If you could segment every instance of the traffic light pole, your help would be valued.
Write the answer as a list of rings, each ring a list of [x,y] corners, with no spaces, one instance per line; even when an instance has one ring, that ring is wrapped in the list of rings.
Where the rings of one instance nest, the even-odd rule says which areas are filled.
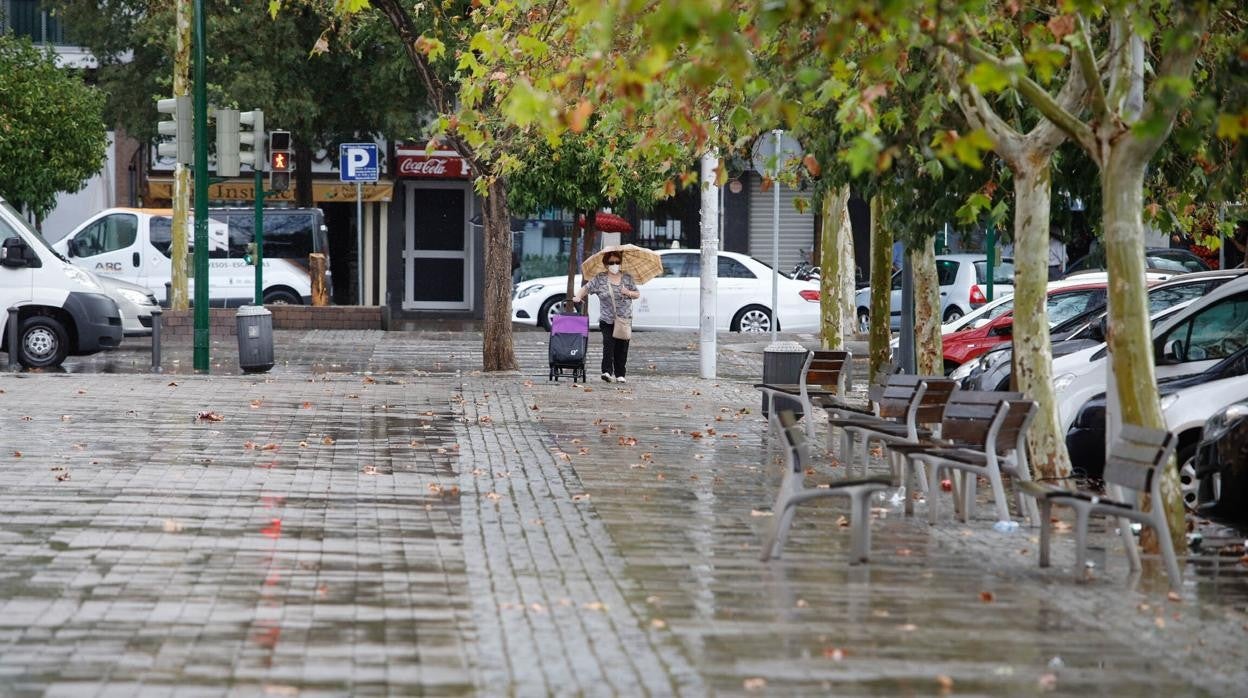
[[[263,233],[264,225],[263,221],[264,207],[264,174],[258,162],[254,168],[254,212],[255,274],[254,305],[263,305],[263,276],[264,246]]]
[[[210,336],[209,317],[208,218],[208,146],[207,142],[208,110],[206,90],[206,22],[202,0],[193,0],[193,59],[194,167],[194,326],[193,367],[196,372],[209,372],[209,342]]]

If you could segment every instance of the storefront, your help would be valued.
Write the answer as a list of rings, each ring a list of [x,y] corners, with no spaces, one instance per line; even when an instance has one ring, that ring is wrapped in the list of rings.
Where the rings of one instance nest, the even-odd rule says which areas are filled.
[[[396,196],[402,215],[389,246],[391,260],[401,260],[400,268],[387,270],[386,303],[394,310],[405,312],[443,312],[478,316],[483,252],[480,228],[471,223],[479,211],[479,202],[472,188],[469,164],[454,151],[440,150],[427,153],[424,147],[399,144],[395,147],[393,171],[397,177]]]

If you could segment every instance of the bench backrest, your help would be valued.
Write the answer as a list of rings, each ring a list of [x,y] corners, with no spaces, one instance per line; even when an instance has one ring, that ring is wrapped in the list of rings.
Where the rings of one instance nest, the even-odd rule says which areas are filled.
[[[805,387],[818,387],[832,390],[839,393],[842,385],[847,386],[852,385],[852,376],[851,371],[852,353],[847,351],[819,350],[813,350],[808,355],[802,373],[801,383]]]
[[[804,430],[798,427],[798,419],[794,411],[790,409],[776,409],[776,415],[785,439],[787,459],[792,470],[799,475],[805,472],[806,448]]]
[[[1006,456],[1012,451],[1024,448],[1024,438],[1037,409],[1036,402],[1024,398],[1023,393],[1007,391],[973,391],[957,390],[951,394],[942,419],[941,437],[986,450],[992,448],[998,456]],[[991,436],[993,443],[988,443]]]
[[[1151,491],[1154,484],[1154,477],[1158,469],[1165,467],[1175,447],[1175,438],[1171,432],[1124,424],[1121,433],[1112,446],[1106,460],[1103,477],[1105,482],[1138,491]]]
[[[943,417],[945,406],[951,395],[957,388],[957,382],[944,377],[902,374],[895,374],[890,376],[877,402],[879,417],[909,420],[910,411],[914,411],[914,424],[940,423]],[[918,392],[918,405],[913,403]]]

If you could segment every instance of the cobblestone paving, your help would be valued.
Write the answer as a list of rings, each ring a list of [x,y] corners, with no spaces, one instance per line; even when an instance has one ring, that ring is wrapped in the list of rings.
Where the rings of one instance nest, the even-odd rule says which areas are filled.
[[[1071,582],[1069,537],[1058,535],[1053,570],[1035,568],[1035,532],[995,533],[986,506],[968,526],[948,521],[934,527],[902,517],[895,497],[876,500],[872,564],[849,566],[839,501],[802,508],[783,559],[764,565],[756,560],[780,469],[764,460],[758,394],[748,386],[761,372],[761,343],[742,337],[721,337],[719,381],[699,381],[693,335],[637,333],[629,385],[547,383],[544,334],[517,332],[520,373],[480,375],[480,339],[468,332],[318,332],[278,334],[279,364],[267,378],[235,375],[228,344],[217,346],[213,377],[180,375],[190,363],[188,346],[169,346],[166,376],[142,375],[147,359],[139,348],[69,362],[67,374],[0,375],[0,695],[665,695],[746,694],[913,695],[952,694],[1240,695],[1248,678],[1246,566],[1216,549],[1189,557],[1183,601],[1168,600],[1156,569],[1130,581],[1117,542],[1100,530],[1093,581]]]

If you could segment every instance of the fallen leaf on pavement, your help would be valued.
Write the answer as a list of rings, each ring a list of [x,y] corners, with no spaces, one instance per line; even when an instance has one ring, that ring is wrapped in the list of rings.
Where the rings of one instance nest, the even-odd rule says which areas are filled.
[[[1046,692],[1056,690],[1058,681],[1056,674],[1050,672],[1040,676],[1038,680],[1038,686],[1040,690]]]
[[[22,452],[19,450],[15,450],[13,453],[13,457],[16,458],[22,458],[23,456]]]
[[[263,399],[252,399],[249,404],[251,409],[259,409],[263,403]]]
[[[367,384],[374,384],[377,382],[376,379],[370,376],[366,376],[362,379],[362,383]]]
[[[165,519],[163,523],[163,530],[166,532],[179,532],[183,530],[183,527],[181,523],[173,519]]]
[[[995,599],[993,592],[989,591],[981,591],[979,595],[980,600],[985,603],[992,603]]]
[[[485,495],[489,499],[496,502],[501,500],[502,496],[499,493],[491,491]]]
[[[1168,592],[1167,598],[1171,601],[1176,603],[1182,601],[1182,599],[1178,592],[1172,590],[1172,591]]]
[[[654,618],[651,622],[651,627],[658,629],[663,629],[667,627],[667,623],[662,619]]]
[[[627,436],[619,436],[618,441],[619,445],[624,446],[637,446],[637,440],[635,437]]]
[[[201,421],[218,422],[224,421],[224,417],[219,412],[209,411],[202,411],[197,414],[196,419]]]
[[[942,674],[937,676],[936,679],[937,683],[942,694],[948,693],[953,690],[954,682],[951,677]]]
[[[774,516],[774,512],[770,511],[765,511],[756,509],[751,511],[751,516],[756,517],[767,517]]]
[[[850,523],[846,516],[842,515],[838,517],[837,525],[842,528],[850,527]]]
[[[333,445],[336,441],[330,436],[327,435],[322,438],[321,443],[324,445]]]
[[[761,677],[753,677],[747,678],[743,681],[743,688],[748,691],[756,691],[764,689],[766,686],[766,680]]]
[[[57,481],[64,481],[69,480],[71,476],[69,472],[63,472],[56,476]]]
[[[61,415],[60,420],[63,422],[67,422],[72,420],[72,417],[69,415]]]

